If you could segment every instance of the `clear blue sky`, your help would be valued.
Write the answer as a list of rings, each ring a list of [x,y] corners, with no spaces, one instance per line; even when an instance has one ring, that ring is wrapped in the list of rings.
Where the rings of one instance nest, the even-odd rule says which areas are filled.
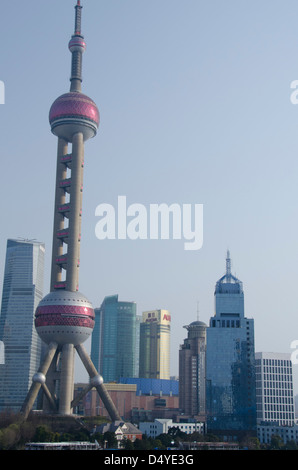
[[[224,273],[226,249],[231,251],[233,273],[243,281],[245,293],[245,315],[255,320],[256,351],[291,352],[290,343],[298,338],[297,292],[298,222],[297,206],[298,108],[290,102],[290,83],[298,78],[298,3],[293,0],[236,0],[152,0],[148,2],[137,0],[83,0],[83,31],[87,45],[83,63],[83,91],[95,100],[100,110],[101,122],[98,136],[86,144],[80,282],[80,290],[98,307],[106,295],[119,294],[120,300],[136,300],[139,315],[144,309],[167,308],[172,313],[171,374],[178,374],[178,351],[187,333],[183,326],[196,319],[198,301],[201,320],[207,323],[214,312],[214,285]],[[48,113],[53,100],[69,89],[70,61],[68,42],[73,31],[75,0],[25,1],[2,2],[0,24],[3,43],[0,54],[0,78],[5,84],[5,105],[0,105],[1,167],[0,281],[2,285],[7,238],[34,238],[47,243],[45,294],[49,289],[49,282],[57,141],[50,131]],[[184,251],[182,241],[99,241],[95,236],[95,207],[102,202],[116,204],[118,195],[126,195],[128,203],[204,204],[204,245],[200,251]]]

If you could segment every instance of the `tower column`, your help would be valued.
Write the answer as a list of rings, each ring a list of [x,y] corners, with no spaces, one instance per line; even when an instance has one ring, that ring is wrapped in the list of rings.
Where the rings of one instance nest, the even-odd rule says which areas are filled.
[[[68,150],[68,145],[67,141],[62,138],[58,138],[57,160],[56,173],[55,209],[54,214],[53,235],[52,258],[51,285],[51,291],[55,290],[55,285],[62,280],[62,268],[57,264],[56,260],[58,257],[63,255],[63,241],[57,238],[57,231],[64,229],[64,218],[63,214],[59,212],[59,206],[65,204],[66,198],[64,189],[60,186],[60,182],[66,178],[67,170],[65,165],[61,161],[62,157],[67,154]]]
[[[71,414],[71,403],[73,399],[74,383],[74,346],[71,344],[65,344],[62,349],[61,371],[60,386],[59,414],[63,415],[67,415]]]
[[[69,232],[68,245],[67,265],[66,284],[66,289],[69,291],[78,291],[79,273],[80,245],[81,226],[82,198],[83,172],[84,146],[83,133],[79,132],[74,134],[72,142],[72,158],[71,179],[70,202]]]

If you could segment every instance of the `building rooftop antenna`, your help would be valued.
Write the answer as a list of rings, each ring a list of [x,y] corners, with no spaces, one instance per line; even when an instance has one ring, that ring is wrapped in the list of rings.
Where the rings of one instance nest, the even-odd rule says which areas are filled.
[[[227,279],[228,281],[231,277],[231,263],[230,252],[231,251],[227,250],[226,267],[226,273]]]

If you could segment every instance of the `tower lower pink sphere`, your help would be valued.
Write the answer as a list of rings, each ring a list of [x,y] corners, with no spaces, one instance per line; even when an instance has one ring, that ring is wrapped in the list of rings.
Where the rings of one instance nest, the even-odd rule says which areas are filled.
[[[95,314],[92,306],[85,296],[78,292],[72,292],[64,291],[55,291],[48,294],[39,304],[36,310],[35,317],[35,326],[38,333],[42,340],[47,344],[54,342],[59,345],[68,344],[78,345],[87,340],[91,334],[94,327]]]

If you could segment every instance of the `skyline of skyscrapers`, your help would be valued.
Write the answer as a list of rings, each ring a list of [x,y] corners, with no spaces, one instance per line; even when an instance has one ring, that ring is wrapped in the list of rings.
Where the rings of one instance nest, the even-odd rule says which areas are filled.
[[[279,353],[254,353],[253,336],[253,321],[244,317],[244,293],[241,281],[231,274],[230,268],[231,260],[228,252],[226,263],[226,273],[215,285],[215,315],[210,318],[210,327],[197,320],[186,326],[188,335],[179,350],[179,408],[183,415],[194,418],[202,422],[207,416],[207,429],[212,430],[229,428],[234,430],[252,429],[254,416],[253,406],[254,396],[257,410],[257,423],[273,423],[278,426],[292,426],[294,422],[294,407],[292,365],[290,355]],[[0,353],[0,389],[1,409],[8,408],[17,410],[30,384],[30,372],[27,365],[39,361],[39,355],[35,353],[34,340],[26,346],[18,341],[26,339],[22,331],[30,331],[28,326],[31,320],[31,332],[34,337],[34,311],[33,302],[38,303],[42,294],[44,256],[45,248],[43,243],[26,240],[16,240],[8,239],[7,244],[7,253],[5,266],[0,323],[0,344],[5,346]],[[113,358],[114,366],[109,361],[107,369],[122,368],[118,379],[109,378],[106,382],[117,382],[124,377],[144,377],[143,374],[130,373],[135,367],[138,355],[136,346],[138,334],[137,330],[138,318],[146,326],[142,333],[151,333],[150,341],[156,346],[160,332],[156,327],[162,318],[165,322],[170,322],[170,314],[167,310],[144,311],[142,317],[137,315],[135,302],[118,301],[118,295],[105,297],[96,315],[100,320],[92,338],[92,354],[98,349],[102,332],[111,344],[119,342],[119,349]],[[119,361],[119,357],[125,346],[128,360]],[[218,354],[231,370],[231,376],[225,371]],[[105,314],[110,322],[104,333],[103,322]],[[121,340],[117,335],[113,338],[112,330],[119,329]],[[219,391],[216,385],[215,378],[221,386],[224,382],[224,387]],[[22,381],[27,384],[24,390],[20,386]],[[154,332],[148,325],[156,325]],[[169,336],[169,327],[163,333]],[[12,318],[14,330],[9,326]],[[23,380],[19,371],[27,376]],[[140,333],[141,345],[144,337]],[[254,387],[254,378],[256,378],[256,391]],[[128,344],[135,345],[129,350]],[[24,310],[24,305],[31,308]],[[14,321],[21,316],[21,321]],[[212,337],[214,331],[219,333]],[[151,358],[155,357],[151,350]],[[210,368],[210,361],[214,362]],[[152,333],[155,337],[153,343]],[[24,357],[25,347],[27,352]]]
[[[0,411],[6,408],[10,408],[15,411],[19,410],[29,389],[32,376],[39,366],[41,349],[41,342],[34,325],[34,313],[43,296],[45,244],[33,240],[9,239],[7,242],[0,321],[0,340],[1,344],[0,361]]]
[[[104,389],[100,376],[91,364],[81,343],[92,334],[98,333],[98,341],[93,345],[98,358],[98,367],[107,381],[118,381],[121,376],[134,376],[137,372],[137,344],[141,342],[140,376],[166,377],[169,366],[170,325],[159,328],[157,310],[142,313],[147,317],[137,329],[136,306],[118,306],[109,310],[111,302],[104,299],[106,310],[99,312],[98,332],[93,329],[95,315],[91,304],[85,297],[78,293],[80,256],[84,152],[84,142],[95,134],[99,123],[96,104],[81,92],[82,55],[85,49],[85,43],[79,27],[81,22],[81,0],[76,0],[75,30],[69,44],[72,59],[70,92],[59,97],[54,103],[50,113],[51,130],[58,138],[57,169],[53,237],[51,292],[39,305],[36,311],[36,323],[37,331],[48,346],[46,365],[31,372],[33,379],[31,402],[26,403],[25,409],[28,413],[40,387],[46,399],[42,409],[67,416],[73,408],[74,352],[78,352],[89,375],[90,383],[82,392],[94,385],[104,396]],[[253,429],[258,404],[262,413],[259,419],[277,420],[280,425],[292,424],[293,420],[291,380],[292,372],[288,358],[275,357],[273,353],[254,355],[254,321],[246,317],[244,311],[244,295],[242,283],[231,272],[230,256],[228,252],[226,267],[226,274],[217,282],[215,292],[215,315],[210,320],[209,328],[197,321],[187,325],[188,336],[181,347],[179,368],[181,408],[191,416],[203,417],[207,410],[209,414],[209,428],[220,429]],[[26,350],[23,344],[8,342],[12,339],[8,318],[13,315],[17,320],[14,326],[20,327],[17,316],[17,306],[12,294],[11,311],[3,309],[0,320],[0,388],[8,394],[8,380],[21,364],[18,354]],[[25,298],[21,309],[25,310],[30,293],[27,287],[13,288],[13,295]],[[32,342],[28,349],[31,354],[21,358],[30,362],[37,349]],[[154,290],[150,282],[142,284],[149,297]],[[9,303],[6,296],[7,289],[3,287],[2,304]],[[34,138],[42,134],[34,126]],[[24,337],[27,331],[24,327],[18,339]],[[16,329],[12,334],[15,340],[18,333]],[[170,321],[168,315],[164,315],[163,320]],[[16,373],[19,389],[20,375]],[[270,327],[273,322],[268,322],[264,328]],[[86,283],[93,282],[89,276]],[[167,281],[174,290],[169,277]],[[165,290],[158,293],[165,296]],[[184,315],[183,304],[180,313]],[[177,269],[177,277],[182,272]],[[158,405],[163,406],[161,398]],[[170,264],[164,264],[167,270]],[[15,388],[15,382],[9,388]],[[102,317],[107,314],[107,321]],[[106,363],[106,371],[102,372]],[[43,179],[40,174],[43,189]]]

